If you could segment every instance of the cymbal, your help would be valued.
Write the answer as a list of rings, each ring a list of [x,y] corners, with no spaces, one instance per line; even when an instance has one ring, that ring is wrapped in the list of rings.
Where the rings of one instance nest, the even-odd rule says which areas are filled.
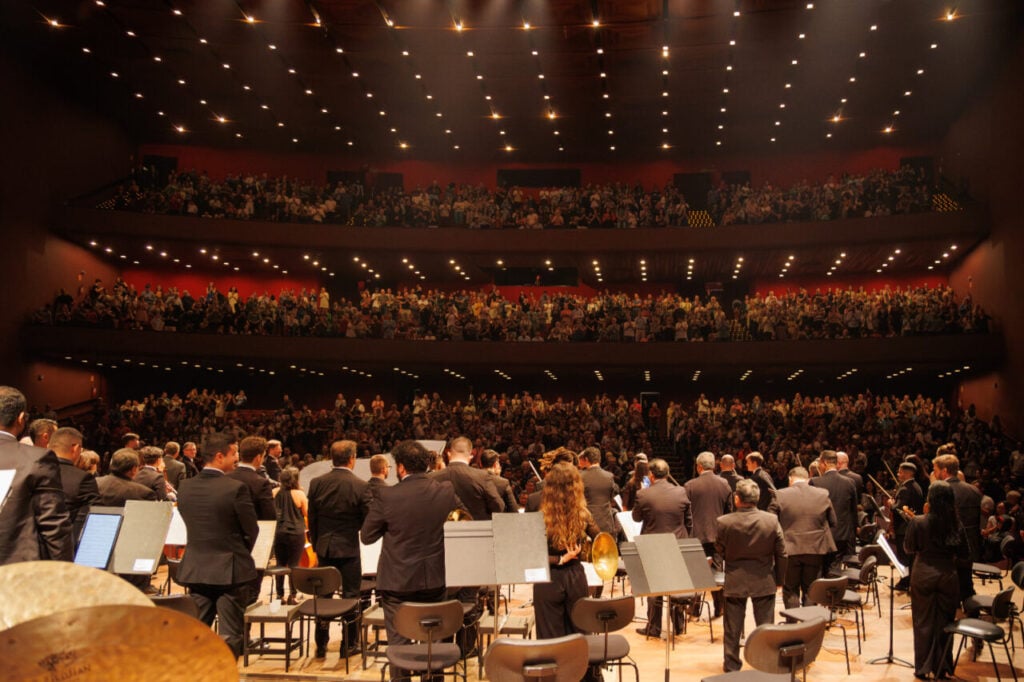
[[[178,682],[182,680],[225,681],[238,679],[237,665],[230,649],[207,625],[191,617],[168,609],[127,605],[103,605],[73,609],[34,619],[5,631],[0,639],[0,660],[4,661],[3,679],[9,682],[24,682],[42,680],[73,680],[77,682]],[[142,641],[151,642],[152,646],[139,647]]]
[[[0,631],[20,623],[75,607],[115,604],[152,606],[152,602],[140,590],[114,574],[93,568],[62,561],[33,561],[12,564],[0,567],[0,603],[3,607],[0,611]]]

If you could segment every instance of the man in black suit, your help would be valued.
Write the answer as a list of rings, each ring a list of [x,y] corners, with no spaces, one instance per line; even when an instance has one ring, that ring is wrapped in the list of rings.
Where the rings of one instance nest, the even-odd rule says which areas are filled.
[[[340,440],[332,443],[330,450],[333,466],[331,471],[312,480],[309,489],[309,523],[310,539],[321,566],[335,566],[342,575],[342,598],[359,598],[362,575],[359,542],[359,531],[367,514],[370,497],[369,485],[353,473],[358,445],[352,440]],[[315,635],[318,659],[325,656],[329,638],[328,621],[317,622]],[[357,648],[358,630],[353,623],[346,639],[352,647]],[[341,658],[347,657],[350,652],[342,651]]]
[[[27,400],[20,391],[12,387],[0,386],[0,470],[14,470],[14,476],[8,496],[0,510],[0,565],[24,561],[52,559],[71,561],[74,553],[74,540],[60,477],[60,465],[55,454],[48,450],[18,443],[18,438],[26,423]]]
[[[505,512],[509,512],[513,513],[518,511],[518,504],[516,500],[509,481],[501,475],[501,464],[499,455],[496,451],[489,449],[485,449],[481,454],[480,460],[482,469],[489,473],[496,488],[505,506]]]
[[[789,474],[789,486],[777,491],[778,517],[785,536],[786,552],[788,556],[788,565],[783,585],[783,600],[786,608],[793,608],[808,604],[807,595],[810,584],[821,576],[824,557],[836,549],[831,530],[836,527],[836,516],[827,490],[808,485],[809,475],[804,467],[794,467]]]
[[[159,467],[162,463],[163,452],[160,448],[152,446],[145,446],[139,450],[143,466],[139,469],[134,478],[134,482],[152,489],[158,501],[168,500],[168,495],[165,477]]]
[[[839,575],[842,559],[853,553],[855,546],[855,536],[857,525],[857,495],[855,482],[840,474],[837,469],[838,456],[834,450],[823,450],[819,457],[821,475],[810,479],[809,485],[827,490],[836,516],[836,525],[832,532],[837,551],[826,556],[823,572],[825,576]]]
[[[170,490],[176,492],[180,486],[181,481],[186,478],[186,468],[184,463],[180,459],[180,446],[177,442],[169,441],[164,445],[164,466],[165,476]]]
[[[199,466],[196,461],[197,450],[198,450],[196,443],[192,442],[185,442],[182,447],[181,456],[181,462],[185,465],[186,471],[186,478],[191,478],[195,476],[199,473]]]
[[[266,440],[258,436],[249,436],[241,440],[238,447],[238,466],[227,475],[245,484],[249,490],[256,512],[258,520],[276,520],[276,515],[273,498],[273,485],[269,479],[259,474],[257,470],[261,464],[266,447]]]
[[[123,448],[114,452],[109,463],[109,474],[96,479],[99,497],[96,504],[100,506],[107,506],[124,507],[125,500],[147,500],[156,501],[156,494],[151,488],[134,482],[134,478],[140,467],[138,451],[128,448]]]
[[[863,477],[849,468],[849,456],[846,452],[837,451],[837,468],[840,474],[854,481],[856,488],[858,501],[865,490]]]
[[[665,460],[656,457],[649,464],[651,486],[637,493],[636,503],[631,511],[633,521],[642,521],[641,534],[672,533],[678,538],[689,538],[693,525],[690,500],[684,488],[668,482],[669,467]],[[648,637],[661,637],[662,597],[648,597],[648,625],[637,630]]]
[[[282,453],[282,444],[280,440],[272,439],[267,441],[266,452],[264,463],[268,477],[275,482],[279,482],[280,474],[282,467],[280,461],[280,457]]]
[[[744,459],[750,480],[752,480],[757,484],[760,491],[760,497],[757,505],[758,509],[772,513],[777,513],[776,489],[771,476],[763,469],[764,457],[760,452],[755,451],[747,454]]]
[[[430,474],[431,478],[440,481],[450,481],[474,521],[490,520],[492,514],[505,511],[505,505],[498,493],[492,476],[485,471],[471,466],[473,444],[471,440],[465,437],[459,437],[452,440],[449,450],[449,462],[446,468]]]
[[[959,462],[954,443],[947,443],[937,448],[937,455],[932,462],[934,479],[947,482],[953,490],[957,514],[966,536],[970,552],[966,559],[957,561],[957,570],[960,586],[960,599],[964,600],[976,594],[973,583],[971,563],[980,560],[982,540],[981,531],[981,492],[974,486],[967,483],[960,478]]]
[[[731,455],[725,454],[720,457],[719,465],[720,471],[718,475],[725,480],[729,485],[731,489],[734,493],[737,483],[744,478],[735,471],[735,458]]]
[[[705,451],[700,453],[695,460],[697,476],[685,483],[684,487],[690,499],[693,519],[693,535],[700,539],[706,556],[711,559],[715,567],[721,567],[721,557],[717,555],[714,544],[717,538],[717,518],[730,511],[732,499],[732,491],[727,480],[714,474],[715,458],[713,453]],[[714,617],[718,617],[721,612],[722,601],[721,592],[717,590],[712,593],[714,608]]]
[[[601,451],[595,447],[587,447],[579,453],[578,464],[584,487],[584,495],[589,509],[596,525],[604,532],[608,533],[618,541],[621,529],[615,516],[614,499],[620,492],[612,474],[601,468]]]
[[[391,467],[390,461],[385,454],[375,454],[370,459],[370,469],[371,477],[367,482],[369,487],[370,499],[375,499],[379,497],[380,489],[390,485],[387,481],[387,477]]]
[[[95,477],[91,474],[74,466],[82,450],[84,436],[78,430],[70,427],[63,427],[57,429],[50,438],[50,447],[59,459],[62,485],[64,491],[66,504],[73,529],[73,536],[76,546],[90,506],[97,504],[99,493]]]
[[[217,433],[207,436],[203,443],[201,457],[205,465],[199,475],[183,482],[177,505],[188,532],[188,544],[179,568],[178,581],[189,588],[201,620],[210,625],[217,616],[219,624],[218,632],[237,658],[241,654],[244,629],[244,609],[253,600],[252,585],[257,575],[251,552],[259,532],[256,513],[247,485],[225,475],[235,469],[238,456],[236,438],[230,434]]]
[[[394,629],[394,616],[402,601],[439,602],[446,598],[443,526],[450,512],[464,507],[450,483],[426,476],[434,456],[416,441],[408,440],[396,445],[392,451],[400,481],[397,485],[381,489],[379,498],[372,502],[361,530],[361,542],[370,544],[383,537],[383,542],[377,577],[377,589],[383,605],[388,642],[402,644],[410,642]]]
[[[906,566],[911,567],[913,556],[907,553],[904,546],[909,522],[907,512],[916,515],[923,513],[924,496],[919,485],[916,480],[916,465],[909,462],[902,462],[899,466],[897,473],[899,484],[894,497],[886,500],[885,504],[890,513],[891,523],[888,534],[898,559]],[[909,590],[910,581],[909,576],[902,578],[895,587],[902,590]]]
[[[742,480],[737,485],[734,500],[736,511],[719,518],[716,549],[724,557],[725,569],[724,597],[726,601],[724,625],[724,672],[741,670],[742,662],[739,657],[739,641],[743,627],[747,598],[751,599],[756,625],[771,623],[774,618],[775,594],[778,586],[782,585],[786,569],[786,553],[784,537],[778,520],[775,515],[756,509],[761,492],[754,481]]]

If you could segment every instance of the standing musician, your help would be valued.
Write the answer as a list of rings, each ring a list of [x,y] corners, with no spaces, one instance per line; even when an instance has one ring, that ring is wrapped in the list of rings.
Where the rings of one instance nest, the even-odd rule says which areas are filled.
[[[892,498],[887,499],[885,505],[890,511],[891,523],[887,536],[894,541],[894,549],[899,561],[905,565],[910,566],[912,558],[904,548],[905,541],[910,518],[923,512],[924,498],[920,486],[916,480],[917,467],[909,462],[904,462],[899,465],[897,472],[899,484]],[[909,589],[910,579],[909,575],[900,580],[896,585],[896,589],[905,590]]]
[[[728,482],[721,477],[714,474],[715,460],[713,452],[700,452],[696,459],[697,476],[686,482],[684,487],[691,501],[693,522],[693,533],[701,542],[706,556],[711,559],[716,570],[720,570],[722,558],[715,551],[715,541],[717,537],[717,518],[731,510],[733,492]],[[720,615],[722,608],[722,592],[717,590],[712,593],[715,619]]]
[[[832,534],[836,524],[836,515],[827,491],[808,485],[809,474],[804,467],[795,467],[789,471],[789,486],[778,491],[779,521],[784,533],[788,561],[783,586],[783,600],[786,608],[794,608],[808,604],[808,591],[811,584],[821,576],[825,556],[836,549]]]

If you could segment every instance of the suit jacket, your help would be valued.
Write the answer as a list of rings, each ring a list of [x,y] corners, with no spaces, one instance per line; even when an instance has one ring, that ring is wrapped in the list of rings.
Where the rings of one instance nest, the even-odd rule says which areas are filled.
[[[855,483],[850,479],[842,475],[837,470],[833,469],[809,480],[809,485],[827,490],[837,519],[833,534],[834,539],[837,543],[844,542],[852,546],[854,542],[857,525],[857,495]]]
[[[390,487],[386,480],[371,476],[371,478],[367,481],[368,487],[368,491],[371,501],[379,497],[381,488]]]
[[[396,485],[381,489],[379,499],[373,501],[361,530],[361,539],[364,544],[370,544],[383,537],[382,549],[377,574],[377,590],[394,592],[409,592],[439,588],[445,586],[444,524],[450,511],[463,506],[451,483],[419,473],[408,475]]]
[[[981,504],[982,494],[975,486],[961,481],[957,478],[950,478],[946,482],[950,484],[954,494],[955,504],[960,521],[964,529],[972,561],[979,561],[981,552]]]
[[[186,456],[182,455],[179,461],[185,466],[185,478],[191,478],[199,474],[199,469],[195,461]]]
[[[761,468],[759,468],[750,474],[750,479],[754,481],[758,486],[760,490],[760,495],[757,507],[762,511],[766,511],[773,514],[777,512],[776,489],[774,482],[768,472]]]
[[[616,537],[620,529],[612,507],[615,496],[619,494],[619,487],[616,483],[612,474],[596,465],[593,465],[581,471],[581,476],[584,487],[584,494],[588,508],[596,524],[601,531],[609,533]]]
[[[151,488],[113,474],[109,474],[96,479],[99,496],[96,505],[102,506],[124,507],[126,500],[157,500],[156,494]]]
[[[853,481],[855,483],[858,496],[858,500],[863,493],[865,489],[864,486],[863,477],[859,474],[849,469],[844,469],[838,472]]]
[[[58,458],[60,465],[61,481],[67,507],[73,530],[72,537],[76,544],[85,521],[90,506],[97,504],[99,493],[95,477],[90,473],[78,468],[69,460]]]
[[[653,481],[651,486],[638,492],[635,506],[631,509],[632,518],[636,521],[642,521],[641,534],[672,533],[678,538],[688,538],[693,526],[690,501],[684,487],[671,485],[666,479]]]
[[[524,509],[525,513],[540,512],[543,492],[542,490],[538,490],[528,495]]]
[[[725,565],[725,576],[724,593],[726,597],[756,597],[774,594],[777,586],[782,584],[786,569],[787,557],[783,532],[777,517],[773,514],[750,507],[719,517],[716,545],[716,551],[723,557]]]
[[[279,461],[272,457],[268,456],[264,458],[264,465],[270,479],[276,482],[279,482],[280,478],[281,467]]]
[[[61,481],[59,460],[53,452],[45,449],[19,444],[11,434],[4,432],[0,434],[0,470],[15,470],[8,498],[0,511],[0,565],[24,561],[52,559],[72,561],[74,552],[74,539]]]
[[[180,482],[186,478],[186,467],[179,459],[164,455],[166,478],[168,483],[176,490],[180,487]]]
[[[899,511],[905,506],[912,510],[915,514],[920,515],[923,511],[924,497],[919,484],[913,478],[901,483],[896,492],[892,512],[893,534],[899,536],[907,535],[908,520]]]
[[[152,489],[158,501],[162,501],[167,499],[167,492],[166,481],[162,473],[152,466],[147,465],[140,468],[133,480],[134,482],[145,486]]]
[[[735,492],[736,484],[743,478],[734,470],[724,470],[717,474],[729,484],[731,491]]]
[[[498,493],[492,475],[482,470],[461,462],[452,462],[445,469],[428,474],[437,481],[448,481],[452,484],[457,495],[462,501],[474,521],[490,520],[492,514],[505,511],[505,505]]]
[[[492,478],[498,493],[504,504],[506,513],[514,513],[518,512],[518,503],[512,490],[511,484],[507,479],[502,476],[492,474]]]
[[[258,520],[276,520],[276,513],[273,500],[273,485],[270,480],[260,474],[254,469],[247,466],[238,465],[228,476],[245,484],[249,490],[256,512]]]
[[[178,571],[178,581],[184,585],[237,585],[253,581],[258,577],[255,565],[250,553],[260,531],[248,486],[208,466],[197,476],[184,482],[178,496],[178,508],[187,529],[188,543]]]
[[[351,558],[360,556],[359,543],[359,531],[366,517],[371,496],[369,484],[344,467],[335,468],[311,481],[309,491],[309,519],[310,539],[319,558]]]
[[[693,518],[693,533],[695,537],[699,538],[702,544],[714,543],[717,537],[717,519],[731,509],[733,492],[726,480],[710,471],[706,471],[698,476],[688,481],[684,485],[690,500]]]
[[[822,555],[837,550],[831,531],[837,523],[836,515],[827,491],[804,483],[797,483],[777,491],[778,513],[779,521],[784,533],[787,555]]]

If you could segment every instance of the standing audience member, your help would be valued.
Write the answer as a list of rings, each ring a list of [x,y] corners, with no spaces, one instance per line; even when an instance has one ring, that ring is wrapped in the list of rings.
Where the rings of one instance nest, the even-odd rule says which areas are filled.
[[[929,488],[928,499],[924,506],[924,515],[911,519],[906,533],[905,550],[914,557],[910,591],[913,626],[915,677],[921,680],[952,674],[952,657],[943,632],[945,626],[953,622],[961,599],[957,564],[969,557],[969,548],[958,518],[953,491],[948,484],[936,480]]]
[[[219,623],[218,632],[237,659],[242,650],[244,631],[244,609],[253,599],[252,587],[257,575],[251,552],[259,532],[258,519],[246,484],[225,475],[234,470],[238,458],[236,437],[225,433],[213,433],[204,440],[201,456],[204,466],[199,475],[184,482],[179,495],[178,508],[188,531],[188,545],[180,564],[178,582],[188,587],[199,612],[199,619],[210,626],[216,616]]]
[[[73,530],[73,536],[76,546],[90,506],[97,504],[99,493],[95,477],[90,473],[76,467],[76,461],[82,451],[84,437],[79,430],[69,427],[62,427],[55,431],[49,441],[50,447],[60,461],[60,475],[66,503]]]
[[[631,512],[633,520],[642,522],[641,534],[672,533],[680,539],[689,537],[693,526],[690,501],[685,488],[668,483],[669,467],[664,459],[656,458],[650,462],[650,470],[651,482],[650,487],[638,493],[636,503]],[[650,637],[661,637],[661,627],[663,598],[659,596],[648,597],[648,622],[646,627],[639,628],[638,632]]]
[[[273,486],[269,479],[261,475],[257,471],[261,464],[266,447],[266,440],[258,436],[249,436],[242,439],[238,447],[238,455],[239,461],[234,470],[230,472],[228,476],[245,484],[249,490],[256,512],[258,520],[275,520],[276,514],[273,499]]]
[[[429,478],[426,473],[434,456],[415,440],[406,440],[397,444],[392,451],[400,481],[397,485],[381,489],[379,498],[373,501],[361,530],[361,541],[368,545],[383,537],[377,576],[377,589],[383,606],[388,643],[401,644],[410,643],[394,627],[395,614],[403,601],[434,603],[445,600],[447,593],[445,582],[444,523],[452,509],[464,508],[450,483]]]
[[[359,598],[362,573],[360,557],[359,531],[367,515],[370,496],[368,484],[353,473],[358,445],[352,440],[338,440],[330,446],[333,470],[311,480],[309,488],[309,524],[311,541],[321,566],[334,566],[342,576],[342,598]],[[316,658],[325,657],[329,638],[329,620],[319,620],[316,626]],[[350,623],[347,638],[350,651],[340,651],[341,658],[345,658],[358,648],[358,629],[356,623]]]
[[[715,458],[713,453],[705,451],[698,455],[695,463],[697,476],[686,482],[684,487],[689,497],[692,508],[693,526],[693,535],[700,540],[706,556],[712,560],[713,570],[720,570],[722,560],[715,550],[715,542],[717,538],[717,518],[730,511],[733,494],[728,482],[722,477],[715,475]],[[715,619],[720,615],[722,606],[722,597],[720,589],[712,593]]]
[[[21,444],[17,440],[26,423],[27,400],[17,388],[0,385],[0,470],[13,470],[14,474],[9,493],[0,510],[0,566],[18,562],[50,559],[71,561],[74,553],[74,538],[61,481],[61,469],[57,456],[48,450]]]
[[[836,526],[836,516],[827,491],[808,484],[809,474],[803,467],[794,467],[789,474],[789,486],[777,492],[779,522],[784,532],[787,557],[787,568],[783,585],[783,599],[786,609],[808,605],[808,591],[811,584],[821,576],[825,556],[837,550],[831,532]]]
[[[774,620],[775,594],[778,586],[782,585],[786,570],[786,555],[785,542],[779,522],[775,515],[756,509],[761,492],[756,483],[749,480],[741,480],[737,484],[734,500],[736,511],[719,518],[716,549],[723,557],[725,566],[724,672],[739,671],[743,667],[739,655],[740,636],[743,629],[747,600],[751,599],[756,625],[769,624]]]
[[[278,566],[287,566],[291,568],[298,566],[305,547],[308,511],[308,498],[299,485],[299,470],[294,467],[287,467],[280,472],[280,486],[273,490],[276,519],[274,546],[274,551]],[[293,579],[289,574],[289,594],[286,604],[295,606],[297,593]],[[284,576],[279,574],[275,577],[278,596],[284,594]]]
[[[838,473],[837,466],[838,459],[836,451],[824,450],[819,457],[822,474],[809,480],[810,485],[827,490],[836,516],[836,525],[833,531],[833,537],[837,550],[825,558],[824,576],[839,575],[843,558],[853,553],[855,546],[855,536],[857,525],[857,500],[856,485],[853,481]]]

